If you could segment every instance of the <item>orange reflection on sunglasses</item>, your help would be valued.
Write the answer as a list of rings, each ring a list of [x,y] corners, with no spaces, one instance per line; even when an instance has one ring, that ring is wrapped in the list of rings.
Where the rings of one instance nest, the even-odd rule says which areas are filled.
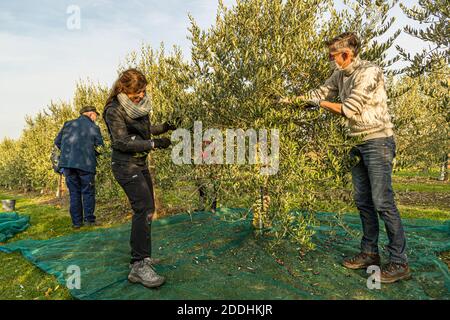
[[[329,59],[330,61],[334,61],[336,56],[340,55],[341,53],[342,55],[342,52],[338,52],[336,53],[330,53],[329,55]]]

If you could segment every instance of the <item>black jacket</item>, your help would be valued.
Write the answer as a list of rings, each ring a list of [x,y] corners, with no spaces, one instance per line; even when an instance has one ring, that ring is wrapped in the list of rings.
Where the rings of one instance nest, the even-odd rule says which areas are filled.
[[[103,115],[105,121],[110,135],[112,146],[112,161],[123,162],[131,162],[140,165],[146,164],[146,160],[149,153],[152,148],[151,135],[159,135],[167,132],[168,128],[165,124],[152,126],[149,117],[145,116],[137,119],[132,119],[126,114],[125,110],[120,104],[116,97],[105,107]]]
[[[96,149],[98,147],[103,146],[103,140],[98,126],[89,118],[87,116],[81,115],[79,118],[66,122],[58,134],[54,142],[57,147],[61,150],[59,165],[60,168],[69,168],[78,169],[92,173],[96,173],[96,158],[97,154]]]

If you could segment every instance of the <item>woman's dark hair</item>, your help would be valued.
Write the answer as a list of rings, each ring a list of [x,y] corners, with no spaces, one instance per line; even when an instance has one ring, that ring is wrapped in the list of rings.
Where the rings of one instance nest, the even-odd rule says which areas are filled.
[[[356,34],[352,32],[346,32],[326,42],[326,43],[330,49],[331,50],[336,51],[340,49],[347,48],[353,51],[355,57],[359,54],[361,43]]]
[[[130,94],[137,93],[146,87],[148,83],[144,74],[136,69],[129,69],[121,73],[119,77],[114,84],[110,94],[107,100],[106,105],[108,105],[117,95],[121,93]]]

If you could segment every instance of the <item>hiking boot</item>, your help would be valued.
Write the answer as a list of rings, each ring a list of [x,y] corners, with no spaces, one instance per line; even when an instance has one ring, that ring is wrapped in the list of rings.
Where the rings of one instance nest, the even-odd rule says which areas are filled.
[[[147,263],[151,265],[156,265],[160,264],[162,260],[157,258],[146,258],[145,257],[144,262]]]
[[[72,228],[75,230],[79,229],[84,225],[72,225]]]
[[[140,283],[148,288],[155,288],[161,286],[165,281],[164,277],[158,275],[150,264],[143,260],[142,261],[138,261],[134,263],[128,277],[128,280],[133,283]]]
[[[411,277],[411,273],[408,264],[403,264],[390,262],[381,268],[381,274],[380,279],[381,283],[393,283],[400,280],[410,279]]]
[[[85,225],[88,226],[100,226],[100,224],[98,222],[94,221],[89,221],[85,222]]]
[[[161,259],[155,258],[146,258],[145,257],[144,262],[152,266],[160,264],[162,261]],[[133,265],[133,263],[130,263],[129,265],[129,269],[131,269]]]
[[[343,264],[344,267],[355,270],[358,269],[365,269],[371,265],[375,265],[379,266],[380,264],[380,256],[377,254],[370,254],[361,252],[355,256],[350,258],[344,259]]]

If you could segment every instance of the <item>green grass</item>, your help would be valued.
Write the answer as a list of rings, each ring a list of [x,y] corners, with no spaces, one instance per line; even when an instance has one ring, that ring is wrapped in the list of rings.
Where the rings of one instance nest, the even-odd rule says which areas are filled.
[[[450,191],[450,183],[443,182],[427,183],[421,182],[423,183],[416,183],[394,182],[393,185],[394,190],[399,191],[412,192],[410,191],[425,192],[444,192],[449,193]]]
[[[414,172],[407,171],[400,173],[396,173],[393,178],[393,187],[396,192],[408,195],[416,200],[414,204],[405,205],[400,202],[399,209],[403,217],[408,218],[424,218],[442,220],[450,220],[450,181],[437,181],[436,178],[439,174],[439,171],[421,172],[414,176]]]
[[[434,178],[438,177],[440,173],[439,169],[438,169],[432,168],[434,169],[420,171],[408,170],[403,170],[397,171],[393,174],[398,177],[415,178],[419,177]]]
[[[420,206],[411,206],[399,205],[398,207],[401,214],[402,218],[414,218],[440,220],[445,221],[450,219],[450,210],[444,210],[433,208],[428,208]]]
[[[399,191],[411,192],[415,191],[420,192],[443,192],[450,193],[450,181],[438,181],[436,177],[439,177],[439,170],[433,169],[434,170],[416,172],[409,170],[405,170],[396,172],[393,176],[393,184],[394,190]]]
[[[443,221],[450,220],[450,210],[444,210],[437,208],[432,208],[423,206],[419,206],[403,205],[399,204],[398,207],[402,218],[415,219],[429,219]],[[358,215],[358,209],[354,206],[340,206],[345,209],[341,212]],[[329,212],[333,210],[323,210],[325,212]]]
[[[49,275],[37,268],[25,259],[18,253],[12,254],[0,253],[0,263],[1,267],[0,278],[0,299],[36,300],[49,299],[71,299],[70,293],[65,287],[60,285],[53,276]],[[2,192],[0,195],[0,200],[13,198],[17,200],[16,209],[21,214],[30,216],[30,222],[31,226],[23,232],[15,236],[11,241],[26,239],[31,239],[42,240],[70,234],[76,232],[83,232],[96,229],[96,227],[87,227],[82,230],[74,231],[71,226],[71,220],[67,209],[45,204],[46,198],[29,198],[22,196],[17,196],[7,192]]]
[[[0,299],[36,300],[47,299],[70,299],[71,297],[67,289],[59,285],[55,278],[38,269],[25,259],[18,253],[12,254],[0,253],[0,264],[2,267],[2,272],[0,272]],[[53,237],[60,236],[72,233],[70,218],[65,210],[45,205],[37,204],[37,200],[14,196],[17,200],[16,209],[22,214],[30,216],[30,222],[31,226],[25,231],[17,235],[13,241],[27,238],[38,239],[47,239]],[[11,198],[11,195],[2,193],[0,199],[6,199]]]
[[[2,267],[2,271],[0,275],[0,300],[61,300],[72,299],[70,293],[64,286],[60,286],[54,277],[40,270],[26,260],[18,253],[10,254],[0,253],[0,263]]]
[[[0,299],[21,299],[25,300],[44,299],[71,299],[69,292],[64,286],[59,285],[55,278],[38,269],[19,254],[10,254],[0,253],[0,263],[1,267],[0,278]],[[24,239],[46,239],[70,234],[76,232],[84,232],[91,229],[97,229],[93,226],[79,231],[72,230],[70,217],[67,208],[52,204],[46,204],[50,198],[31,196],[17,196],[5,191],[0,191],[0,199],[17,198],[17,211],[22,214],[29,215],[31,219],[31,227],[22,233],[18,234],[12,241]],[[394,190],[404,192],[420,192],[424,194],[439,193],[450,196],[450,184],[446,182],[440,182],[429,179],[433,174],[420,173],[416,175],[410,172],[395,173],[394,180]],[[441,220],[450,220],[450,210],[444,209],[431,201],[418,205],[405,205],[400,202],[399,207],[402,217],[407,218],[423,218]],[[166,207],[173,211],[185,204],[192,192],[188,187],[184,190],[171,193],[157,191]],[[113,217],[124,213],[116,212],[107,217],[113,222],[105,224],[104,227],[113,226],[124,221]],[[348,203],[348,211],[357,212],[356,208]],[[109,209],[100,205],[98,210],[108,211]],[[116,206],[118,211],[124,210],[121,206]],[[325,204],[324,210],[331,210]]]

